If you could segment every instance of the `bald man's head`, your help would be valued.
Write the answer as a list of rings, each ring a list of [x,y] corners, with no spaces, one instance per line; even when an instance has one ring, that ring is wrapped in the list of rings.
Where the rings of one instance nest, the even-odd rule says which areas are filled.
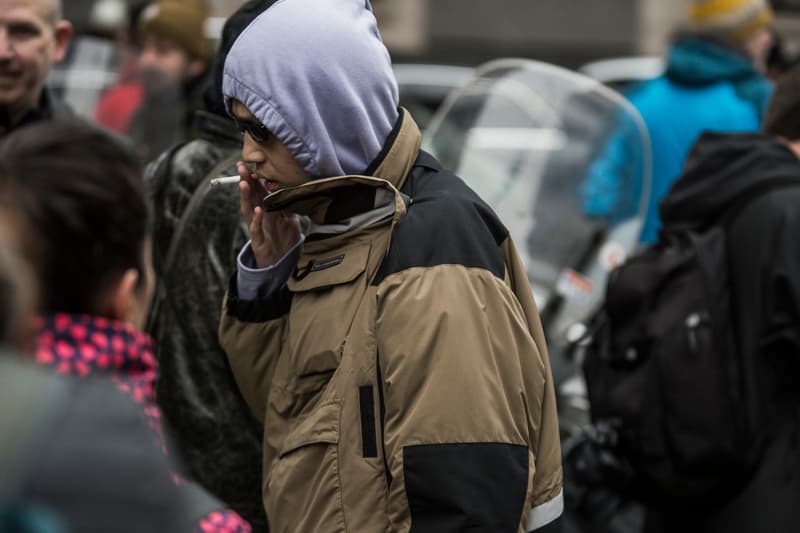
[[[53,24],[61,20],[63,16],[62,5],[61,0],[44,0],[48,3],[47,8],[49,10],[50,14],[49,18]]]
[[[21,120],[27,112],[38,107],[45,80],[53,65],[64,57],[72,34],[72,28],[69,22],[62,19],[61,0],[0,0],[0,106],[5,106],[9,111],[10,123],[12,127]]]

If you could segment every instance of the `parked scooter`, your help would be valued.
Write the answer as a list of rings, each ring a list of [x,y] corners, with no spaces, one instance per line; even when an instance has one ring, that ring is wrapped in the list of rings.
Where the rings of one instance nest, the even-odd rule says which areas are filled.
[[[425,148],[435,154],[447,168],[451,168],[494,208],[518,245],[540,311],[557,389],[568,502],[571,495],[595,503],[605,527],[597,527],[572,521],[571,529],[578,531],[635,531],[637,519],[621,512],[625,502],[613,501],[614,493],[586,492],[593,479],[606,480],[625,475],[625,467],[592,443],[603,440],[602,429],[591,427],[588,399],[581,369],[582,351],[591,337],[591,324],[602,305],[608,274],[631,254],[638,244],[649,192],[651,148],[647,130],[639,114],[622,96],[593,79],[559,67],[531,60],[503,59],[480,66],[470,82],[450,95],[432,121],[426,134]],[[608,150],[625,150],[624,167],[607,165]]]

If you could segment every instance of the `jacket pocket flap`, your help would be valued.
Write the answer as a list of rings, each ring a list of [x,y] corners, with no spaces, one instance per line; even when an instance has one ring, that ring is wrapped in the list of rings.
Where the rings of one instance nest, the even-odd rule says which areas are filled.
[[[330,402],[317,408],[311,413],[298,421],[287,437],[280,452],[281,457],[291,452],[308,445],[325,443],[330,444],[337,444],[339,433],[339,403]]]
[[[293,292],[301,292],[315,290],[351,282],[357,278],[365,271],[370,249],[370,243],[365,243],[360,245],[346,249],[321,254],[304,253],[295,272],[288,281],[288,288]]]

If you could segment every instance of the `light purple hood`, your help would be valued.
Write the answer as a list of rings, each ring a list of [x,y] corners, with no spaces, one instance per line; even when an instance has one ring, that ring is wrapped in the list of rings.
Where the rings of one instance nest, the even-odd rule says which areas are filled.
[[[279,0],[253,21],[242,33],[231,48],[224,65],[223,92],[229,113],[232,98],[241,101],[290,151],[301,166],[314,178],[363,173],[380,152],[399,117],[397,84],[392,70],[390,57],[380,37],[370,3],[364,0]]]

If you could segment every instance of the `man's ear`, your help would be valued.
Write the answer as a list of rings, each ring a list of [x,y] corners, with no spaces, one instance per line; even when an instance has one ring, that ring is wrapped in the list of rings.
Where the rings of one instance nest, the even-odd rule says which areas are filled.
[[[73,34],[73,26],[68,20],[60,20],[55,25],[54,29],[56,52],[54,58],[54,62],[57,63],[61,61],[65,56],[71,39]]]
[[[800,158],[800,140],[795,140],[793,141],[786,141],[789,147],[795,155],[799,158]]]
[[[128,269],[109,290],[109,295],[108,308],[112,318],[121,321],[127,321],[135,306],[135,293],[139,278],[139,274],[136,269]]]
[[[193,78],[200,76],[205,71],[207,67],[207,63],[205,61],[198,59],[191,59],[187,71],[190,77]]]

